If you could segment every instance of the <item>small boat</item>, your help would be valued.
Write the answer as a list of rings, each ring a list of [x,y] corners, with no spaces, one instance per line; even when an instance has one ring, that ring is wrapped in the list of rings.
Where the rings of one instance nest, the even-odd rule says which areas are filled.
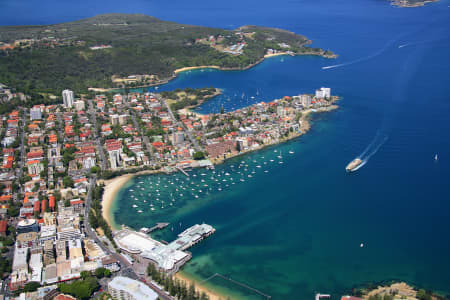
[[[359,158],[356,158],[350,162],[345,168],[347,172],[353,172],[359,169],[362,165],[363,161]]]
[[[438,154],[435,154],[434,160],[437,161],[438,159]]]
[[[291,150],[290,152],[289,150],[289,154],[294,154],[294,151]]]

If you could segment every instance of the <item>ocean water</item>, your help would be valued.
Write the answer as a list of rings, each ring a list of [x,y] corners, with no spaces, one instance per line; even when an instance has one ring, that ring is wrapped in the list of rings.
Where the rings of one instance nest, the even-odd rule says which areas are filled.
[[[217,112],[222,105],[228,111],[258,102],[300,93],[309,93],[322,86],[332,87],[332,93],[342,97],[339,110],[315,116],[311,131],[296,140],[233,159],[217,167],[215,171],[193,170],[189,179],[182,174],[135,177],[119,192],[114,210],[115,222],[138,229],[162,221],[170,222],[171,226],[153,236],[169,241],[188,226],[205,221],[218,229],[215,234],[191,249],[194,257],[182,270],[202,282],[217,273],[270,295],[274,299],[313,299],[315,292],[330,293],[335,300],[358,285],[389,279],[401,280],[450,295],[450,203],[449,199],[450,157],[450,58],[450,2],[446,0],[420,8],[399,9],[382,0],[351,1],[343,0],[294,1],[290,0],[272,1],[134,1],[78,1],[0,1],[0,24],[44,24],[67,21],[107,12],[145,13],[164,19],[185,23],[230,28],[250,24],[279,27],[303,34],[313,40],[313,46],[328,48],[340,55],[335,61],[316,57],[274,57],[247,71],[198,70],[184,73],[158,90],[169,90],[177,88],[213,86],[223,89],[224,94],[197,108],[202,113]],[[216,276],[205,282],[237,299],[265,299],[261,294]],[[387,138],[375,153],[357,173],[347,174],[344,169],[347,164],[381,136]]]

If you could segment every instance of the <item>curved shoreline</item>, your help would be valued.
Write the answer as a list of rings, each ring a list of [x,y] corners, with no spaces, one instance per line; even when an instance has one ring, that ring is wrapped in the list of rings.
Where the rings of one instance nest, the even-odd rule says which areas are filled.
[[[179,281],[184,281],[188,284],[186,285],[189,286],[194,283],[196,291],[200,292],[201,293],[203,292],[208,295],[209,299],[210,300],[223,300],[227,299],[227,295],[221,294],[219,292],[205,286],[206,285],[199,284],[197,280],[190,278],[187,274],[182,272],[181,270],[174,275],[175,278],[181,280]]]
[[[157,171],[143,171],[132,174],[127,174],[108,180],[102,182],[105,183],[105,188],[102,200],[102,214],[104,218],[113,231],[121,228],[114,222],[114,218],[112,210],[112,206],[120,189],[131,179],[136,176],[148,174],[156,174],[164,172],[158,169]],[[311,127],[309,120],[309,115],[314,112],[312,110],[308,110],[302,115],[301,119],[302,121],[299,133],[295,133],[284,139],[279,141],[262,145],[258,148],[238,153],[229,157],[212,160],[214,164],[220,164],[231,158],[266,148],[272,145],[280,144],[301,136],[308,132]],[[229,298],[229,296],[223,294],[216,290],[201,284],[196,279],[189,277],[189,275],[179,271],[173,276],[180,280],[184,281],[189,285],[194,282],[197,291],[206,293],[210,300],[221,300]],[[326,112],[337,109],[338,105],[332,105],[316,111],[314,113]]]
[[[120,229],[114,221],[114,218],[112,214],[112,206],[117,195],[121,188],[132,178],[134,174],[127,174],[102,182],[105,184],[104,191],[101,203],[102,205],[102,215],[105,220],[110,227],[114,230]]]
[[[105,184],[104,193],[102,199],[102,216],[113,230],[117,230],[121,228],[115,222],[112,213],[112,204],[113,204],[117,194],[124,185],[131,179],[136,176],[142,175],[159,174],[165,172],[161,170],[146,170],[134,173],[125,174],[112,179],[101,181]],[[297,138],[307,133],[311,127],[309,120],[309,115],[318,113],[327,112],[337,109],[338,105],[332,105],[315,111],[308,110],[303,113],[301,120],[300,132],[296,133],[293,133],[287,137],[281,140],[261,145],[260,147],[230,155],[225,158],[221,157],[219,158],[211,159],[213,164],[223,164],[226,160],[263,149],[273,145],[281,144],[293,139]]]
[[[142,88],[142,89],[166,84],[175,79],[176,79],[178,74],[184,72],[193,70],[206,69],[214,69],[222,71],[244,71],[254,67],[259,64],[263,62],[265,59],[278,56],[282,56],[286,55],[293,56],[318,56],[330,59],[334,59],[339,56],[336,54],[330,55],[326,55],[323,53],[295,53],[279,52],[281,53],[270,54],[266,54],[261,58],[255,62],[251,64],[244,67],[222,67],[214,65],[208,65],[185,67],[179,68],[174,70],[172,76],[168,78],[164,79],[159,83],[144,85],[133,87],[127,87],[130,89],[137,89]],[[98,92],[111,92],[126,89],[121,87],[101,88],[96,88],[92,87],[87,90]]]

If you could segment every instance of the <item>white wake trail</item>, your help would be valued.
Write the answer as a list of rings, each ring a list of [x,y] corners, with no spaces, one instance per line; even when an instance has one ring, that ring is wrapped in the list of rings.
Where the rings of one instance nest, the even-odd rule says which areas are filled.
[[[383,136],[379,135],[377,135],[374,140],[359,157],[363,162],[363,164],[366,164],[372,156],[376,154],[384,143],[388,140],[388,136],[384,135]]]
[[[398,38],[394,38],[396,39],[391,40],[383,47],[377,51],[368,56],[364,57],[348,62],[336,65],[334,65],[322,67],[323,70],[335,68],[345,66],[352,65],[361,62],[369,60],[376,57],[380,55],[385,51],[393,44],[398,40]]]

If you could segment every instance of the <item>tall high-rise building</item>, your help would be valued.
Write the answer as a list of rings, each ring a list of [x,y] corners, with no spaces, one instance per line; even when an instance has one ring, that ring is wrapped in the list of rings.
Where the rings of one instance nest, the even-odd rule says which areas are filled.
[[[64,107],[69,108],[71,108],[73,106],[74,100],[74,96],[73,91],[67,90],[65,90],[62,92],[63,100]]]
[[[331,96],[331,89],[329,88],[321,87],[320,90],[316,90],[315,97],[318,98],[330,98]]]

